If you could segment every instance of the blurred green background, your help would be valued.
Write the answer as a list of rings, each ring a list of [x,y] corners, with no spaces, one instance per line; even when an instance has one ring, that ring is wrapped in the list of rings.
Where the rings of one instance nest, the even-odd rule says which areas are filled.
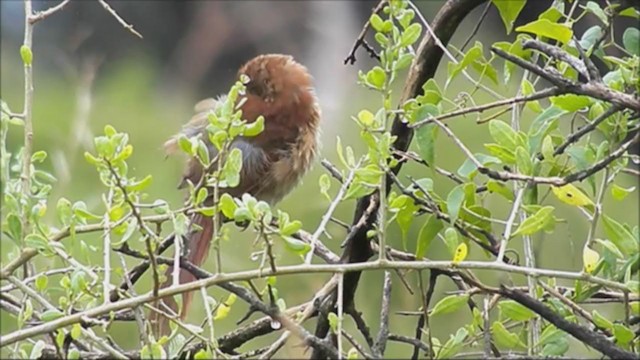
[[[135,151],[129,162],[131,174],[141,178],[150,173],[153,177],[148,200],[165,199],[176,209],[181,205],[182,195],[176,188],[184,160],[179,157],[165,159],[161,146],[190,117],[195,101],[227,91],[240,64],[257,54],[271,52],[291,53],[313,73],[323,112],[321,157],[337,163],[335,144],[338,135],[359,154],[363,149],[356,126],[349,118],[363,108],[377,110],[379,96],[356,85],[358,68],[365,70],[374,64],[364,51],[358,51],[358,62],[352,67],[342,63],[376,1],[242,2],[114,2],[110,4],[145,37],[142,41],[129,34],[95,2],[72,2],[64,11],[37,25],[34,38],[34,150],[46,150],[49,156],[43,167],[57,177],[47,215],[52,224],[56,222],[53,210],[59,197],[86,202],[90,210],[100,214],[102,189],[93,167],[84,161],[83,152],[92,150],[92,139],[107,123],[128,134]],[[557,225],[554,235],[534,236],[537,265],[551,269],[579,271],[582,265],[581,252],[589,224],[578,210],[547,196],[547,203],[557,206],[556,215],[567,220]],[[23,107],[23,71],[18,50],[21,43],[23,11],[21,1],[0,2],[2,11],[1,96],[16,113]],[[305,230],[313,232],[329,203],[319,192],[318,178],[325,170],[317,163],[301,185],[277,207],[303,222]],[[378,327],[382,272],[364,273],[356,295],[357,305],[374,333]],[[289,306],[308,301],[330,276],[326,275],[281,277],[276,285]],[[223,244],[225,270],[255,269],[259,264],[250,260],[252,233],[232,230],[231,241]],[[474,117],[452,119],[449,124],[472,151],[483,151],[482,144],[489,140],[487,126],[476,125]],[[466,309],[431,319],[433,334],[444,342],[472,317]],[[636,193],[619,203],[608,194],[604,201],[606,213],[633,226],[638,222],[638,201]],[[436,164],[454,173],[466,158],[443,134],[437,141]],[[492,8],[476,39],[488,43],[514,38],[504,36],[504,27]],[[395,276],[391,310],[418,310],[420,299],[409,294]],[[133,323],[113,325],[111,335],[125,349],[137,348],[137,330]],[[235,322],[244,314],[247,306],[238,300],[228,318],[215,325],[217,336],[236,328]],[[416,318],[392,315],[391,332],[413,336]],[[489,283],[526,284],[524,277],[479,272],[480,278]],[[332,238],[323,237],[324,243],[339,254],[345,231],[332,223],[327,227]],[[475,9],[453,39],[453,44],[462,45],[483,9]],[[485,198],[495,217],[505,219],[511,206],[494,194]],[[461,92],[472,92],[472,85],[460,76],[447,89],[448,98],[454,98]],[[307,355],[297,339],[291,339],[278,356],[295,357]],[[410,164],[403,169],[401,179],[434,176],[427,169]],[[385,357],[407,357],[411,347],[390,341]],[[416,2],[426,18],[430,21],[444,1]],[[351,223],[354,200],[340,204],[334,216]],[[90,262],[100,264],[101,243],[99,235],[79,236],[97,248]],[[427,256],[433,259],[449,259],[445,245],[436,240]],[[407,237],[407,251],[415,250],[415,238],[425,219],[417,218]],[[444,197],[453,186],[451,180],[435,175],[435,190]],[[237,350],[242,351],[270,344],[280,333],[256,339]],[[22,143],[21,128],[12,127],[8,145],[14,152]],[[448,280],[439,281],[434,301],[456,288]],[[394,223],[386,241],[397,247],[402,247],[401,233]],[[1,311],[1,332],[5,334],[16,327],[12,317]],[[198,295],[188,321],[201,322],[203,307]],[[15,245],[4,237],[0,242],[2,261],[6,262]],[[63,266],[60,260],[37,257],[37,269]],[[549,3],[541,0],[523,12],[522,23]],[[570,354],[575,356],[596,355],[573,341]],[[282,264],[299,262],[280,247],[277,252]],[[620,308],[600,305],[599,312],[620,317]],[[616,182],[625,187],[636,185],[631,177],[622,174]],[[469,259],[488,260],[477,247],[471,247]],[[146,275],[135,288],[140,293],[149,289],[150,279]],[[480,90],[473,95],[476,104],[493,100]],[[515,85],[491,86],[502,94],[511,94]],[[525,130],[534,115],[526,109],[521,120]],[[53,277],[49,294],[54,301],[60,294]],[[517,238],[509,245],[522,254],[521,240]],[[56,2],[36,1],[36,9],[44,9]],[[408,273],[407,278],[417,292],[416,273]],[[213,288],[208,291],[219,300],[227,295]],[[446,77],[445,69],[435,77],[443,87]],[[352,331],[354,323],[347,318],[344,325]],[[204,268],[214,269],[213,255]],[[396,97],[402,87],[402,77],[397,85]],[[113,266],[119,266],[119,258],[114,255]],[[138,261],[127,259],[128,267]],[[510,114],[499,117],[509,122]],[[496,235],[503,230],[494,226]],[[332,193],[339,187],[334,181]],[[314,319],[306,327],[313,329]],[[559,279],[558,284],[572,285]],[[567,131],[568,123],[560,126]]]

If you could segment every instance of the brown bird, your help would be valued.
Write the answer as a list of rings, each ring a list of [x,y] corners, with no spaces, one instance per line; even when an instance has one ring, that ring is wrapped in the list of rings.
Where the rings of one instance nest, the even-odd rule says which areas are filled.
[[[312,84],[312,78],[305,67],[288,55],[268,54],[255,57],[239,69],[238,76],[245,75],[250,78],[246,86],[246,101],[242,104],[243,118],[251,123],[261,115],[265,118],[263,132],[254,137],[237,137],[230,146],[242,149],[243,165],[238,186],[220,190],[234,197],[240,197],[245,193],[249,193],[259,200],[264,200],[273,206],[296,186],[305,172],[309,169],[318,148],[318,130],[320,118],[320,110]],[[199,266],[206,260],[213,234],[213,218],[198,214],[191,217],[191,227],[199,230],[190,232],[186,243],[188,260]],[[209,98],[196,104],[194,117],[183,127],[181,133],[190,138],[202,134],[202,138],[208,146],[210,158],[214,158],[216,150],[206,137],[207,115],[217,104],[217,100]],[[197,185],[205,170],[196,159],[189,159],[179,188],[186,186],[188,181]],[[156,316],[151,318],[157,334],[166,334],[168,330],[168,319]],[[177,135],[166,142],[165,148],[169,154],[177,150]],[[192,294],[184,293],[181,317],[186,315]],[[180,284],[196,280],[190,273],[180,270]],[[178,304],[170,297],[161,300],[175,311]],[[171,285],[171,268],[169,268],[164,288]]]

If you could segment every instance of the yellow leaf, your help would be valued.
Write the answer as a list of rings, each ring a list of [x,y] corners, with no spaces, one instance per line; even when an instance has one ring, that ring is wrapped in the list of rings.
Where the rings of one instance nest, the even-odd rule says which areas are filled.
[[[466,244],[464,243],[460,243],[457,247],[454,254],[453,261],[454,264],[460,263],[462,261],[467,257],[468,252],[468,248]]]
[[[552,186],[552,190],[555,196],[561,201],[574,206],[594,206],[593,202],[585,194],[572,184],[568,184],[560,187]]]
[[[229,306],[230,306],[234,304],[237,298],[237,295],[233,293],[231,293],[228,297],[226,302],[224,303]]]
[[[216,313],[213,319],[214,320],[220,320],[225,318],[228,314],[230,310],[230,306],[227,305],[223,303],[222,302],[218,308],[217,307]]]
[[[597,252],[593,250],[588,247],[585,247],[583,251],[583,263],[585,272],[590,273],[592,273],[596,266],[600,258],[600,256]]]

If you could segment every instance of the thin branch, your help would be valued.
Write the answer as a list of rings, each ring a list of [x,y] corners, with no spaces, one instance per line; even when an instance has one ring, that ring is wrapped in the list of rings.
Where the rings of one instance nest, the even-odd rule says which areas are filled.
[[[121,178],[116,171],[109,160],[104,159],[105,162],[112,176],[116,182],[116,186],[122,191],[124,200],[129,206],[133,215],[137,222],[140,231],[144,238],[146,248],[152,268],[153,282],[153,292],[155,296],[157,296],[160,283],[154,251],[151,242],[153,237],[154,242],[157,242],[157,236],[145,223],[139,210],[131,199],[128,191]]]
[[[498,55],[535,74],[557,86],[564,91],[580,95],[585,95],[619,105],[626,108],[632,109],[636,111],[640,111],[640,99],[633,95],[613,90],[600,82],[593,81],[585,83],[574,83],[563,77],[558,73],[551,72],[518,57],[510,54],[495,47],[490,49]]]
[[[472,107],[460,109],[434,117],[430,116],[425,119],[419,120],[408,126],[412,128],[416,128],[427,124],[436,120],[442,120],[467,114],[477,112],[482,113],[483,111],[497,107],[511,105],[524,102],[533,101],[564,93],[557,87],[550,87],[540,91],[527,95],[510,98]]]
[[[36,301],[48,310],[60,311],[51,304],[45,299],[32,289],[25,285],[18,279],[12,276],[8,278],[8,280],[30,297]],[[108,352],[114,357],[120,359],[126,359],[128,358],[104,340],[98,337],[91,331],[81,328],[82,333],[99,346]],[[79,319],[85,321],[90,321],[88,316]],[[52,332],[54,330],[42,332],[41,334]],[[0,347],[5,347],[4,346],[0,340]]]
[[[384,276],[382,296],[382,301],[380,313],[380,328],[377,335],[376,340],[372,349],[373,355],[376,357],[383,358],[386,347],[386,345],[389,335],[389,321],[390,301],[392,285],[391,284],[391,273],[388,271],[384,271]]]
[[[499,253],[497,257],[496,261],[501,262],[503,261],[504,255],[506,250],[507,244],[512,233],[512,228],[521,204],[525,189],[524,187],[518,190],[517,194],[512,206],[512,209],[508,218],[500,245]]]
[[[373,338],[372,338],[370,330],[360,312],[357,311],[353,305],[345,310],[352,318],[355,323],[357,328],[364,338],[369,347],[372,348],[374,344]]]
[[[569,321],[546,306],[541,302],[528,296],[520,291],[501,286],[499,293],[513,300],[530,309],[560,329],[568,333],[580,341],[592,347],[607,356],[617,359],[637,359],[637,355],[631,352],[622,349],[614,344],[603,335],[589,330],[583,326]]]
[[[592,316],[589,312],[582,308],[574,302],[567,297],[558,292],[557,290],[552,287],[548,285],[543,281],[538,281],[538,284],[548,292],[581,316],[593,324],[597,328],[601,330],[604,334],[608,336],[612,336],[611,332],[608,329],[602,328],[595,322]]]
[[[567,147],[576,142],[585,135],[590,132],[596,129],[599,124],[604,121],[622,109],[618,106],[614,105],[608,109],[587,125],[583,126],[583,127],[567,136],[564,142],[555,149],[553,155],[556,156],[563,154]]]
[[[103,219],[105,229],[103,232],[103,266],[104,270],[103,287],[103,302],[110,302],[111,280],[111,256],[110,258],[111,250],[111,225],[110,220],[111,208],[113,204],[114,189],[110,188],[107,195],[105,204],[106,210]]]
[[[372,270],[399,269],[411,269],[415,270],[434,269],[444,270],[457,269],[474,269],[493,270],[535,276],[544,276],[586,281],[621,290],[630,291],[624,284],[583,273],[522,267],[503,263],[471,261],[456,263],[449,261],[374,261],[361,263],[339,264],[296,265],[279,267],[277,274],[267,270],[257,270],[245,271],[227,274],[217,274],[213,276],[192,282],[162,289],[155,298],[152,292],[119,301],[101,305],[78,313],[68,315],[40,325],[16,331],[0,337],[0,347],[6,346],[16,342],[22,340],[82,321],[82,319],[95,317],[114,311],[131,308],[145,302],[150,302],[163,297],[171,296],[199,289],[201,287],[208,287],[234,281],[241,281],[266,277],[296,274],[327,273],[348,273]],[[171,263],[173,259],[163,259]]]
[[[71,0],[63,0],[62,2],[43,11],[39,11],[28,17],[28,23],[32,25],[33,25],[38,22],[38,21],[43,20],[57,12],[63,9],[70,1]]]
[[[129,31],[136,36],[142,40],[143,36],[133,28],[133,26],[129,24],[120,17],[115,10],[110,7],[108,3],[104,0],[98,0],[98,1],[106,11],[110,13],[125,29]]]
[[[418,339],[412,338],[405,336],[397,334],[389,334],[388,336],[388,340],[391,341],[399,342],[408,344],[418,348],[419,349],[427,353],[429,353],[429,349],[428,345]]]
[[[34,92],[32,60],[28,63],[23,60],[24,70],[24,105],[22,113],[24,116],[24,131],[22,155],[21,188],[23,199],[27,203],[31,196],[31,169],[32,165],[31,160],[33,149],[33,102]],[[31,0],[24,0],[25,20],[24,39],[22,47],[28,49],[32,54],[33,40],[33,25],[29,20],[32,15],[32,4]],[[21,247],[24,248],[25,244],[24,240],[29,231],[29,217],[30,209],[26,209],[26,205],[21,205],[22,216],[21,217],[21,240],[22,238]],[[24,272],[24,278],[28,277],[28,272],[26,264],[23,266]]]
[[[581,60],[566,52],[560,48],[552,45],[547,44],[537,40],[530,39],[528,40],[524,40],[522,45],[524,49],[534,49],[539,51],[553,58],[558,60],[563,61],[568,64],[572,67],[581,75],[588,79],[590,78],[585,65]]]
[[[315,231],[312,236],[311,241],[311,251],[308,252],[305,259],[305,264],[310,264],[314,254],[317,242],[318,242],[321,235],[325,230],[328,223],[333,213],[339,204],[342,200],[347,190],[354,178],[355,174],[355,170],[359,167],[359,162],[354,168],[350,170],[347,176],[334,199],[330,204],[328,208],[322,217],[320,223]]]
[[[140,342],[142,344],[146,344],[150,349],[151,345],[150,339],[146,330],[146,325],[144,315],[144,313],[140,307],[134,307],[134,312],[137,325],[139,330]],[[127,268],[126,263],[123,256],[121,255],[119,256],[121,265],[125,272],[128,272]],[[133,286],[127,277],[126,279],[128,282],[129,288],[132,295],[135,296],[137,295],[133,288]],[[104,297],[108,299],[108,294]]]
[[[352,47],[348,55],[343,62],[346,66],[348,64],[352,65],[356,63],[356,59],[355,53],[360,46],[362,46],[365,48],[372,58],[374,58],[379,61],[380,57],[370,45],[364,39],[368,30],[370,26],[370,22],[371,21],[367,20]],[[381,0],[372,11],[372,14],[376,14],[381,11],[383,7],[387,0]]]
[[[485,6],[482,13],[473,29],[463,44],[460,48],[460,52],[464,52],[464,50],[471,40],[474,38],[485,19],[489,9],[491,8],[492,4],[492,2],[488,1]]]

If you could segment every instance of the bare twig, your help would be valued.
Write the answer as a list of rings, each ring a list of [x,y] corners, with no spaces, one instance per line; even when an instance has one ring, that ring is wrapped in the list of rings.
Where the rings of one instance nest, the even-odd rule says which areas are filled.
[[[115,10],[110,7],[106,0],[98,0],[98,1],[106,11],[110,13],[123,27],[139,38],[142,39],[143,37],[140,33],[135,30],[132,25],[129,24],[120,17]]]
[[[31,160],[33,148],[33,121],[32,117],[33,107],[34,88],[33,79],[32,58],[28,62],[23,59],[24,71],[24,104],[22,113],[24,116],[24,134],[22,154],[21,187],[21,192],[25,202],[32,196],[31,191]],[[33,39],[33,25],[29,20],[32,15],[32,4],[31,0],[24,0],[25,18],[25,23],[24,38],[22,49],[28,49],[28,52],[32,53]],[[25,246],[24,240],[29,231],[29,215],[30,209],[27,209],[26,205],[22,205],[21,228],[22,247]],[[26,262],[23,267],[24,272],[23,277],[25,278],[29,276]]]
[[[564,93],[557,87],[550,87],[529,95],[519,96],[473,107],[460,109],[434,117],[419,120],[409,126],[412,128],[416,128],[424,125],[436,120],[442,120],[454,117],[476,112],[480,113],[486,110],[502,106],[511,105],[519,103],[537,100]]]
[[[373,355],[382,359],[386,348],[386,344],[389,336],[389,313],[390,309],[391,285],[391,273],[385,270],[382,295],[382,303],[380,313],[380,328],[377,335],[376,340],[372,349]]]
[[[353,45],[348,55],[343,62],[346,66],[348,64],[352,65],[355,64],[356,60],[355,54],[358,48],[362,46],[365,48],[372,58],[376,58],[379,62],[380,57],[370,45],[364,39],[368,30],[370,26],[370,22],[371,21],[367,20],[356,40]],[[372,11],[372,14],[376,14],[381,11],[383,7],[387,0],[381,0]]]
[[[583,326],[572,322],[566,319],[549,308],[539,301],[528,296],[520,291],[501,286],[499,293],[504,296],[508,297],[540,315],[541,317],[550,322],[560,329],[563,330],[582,342],[592,347],[607,356],[617,359],[637,359],[636,354],[622,349],[614,344],[603,335],[589,330]]]
[[[586,280],[590,282],[625,291],[630,291],[624,284],[583,273],[523,267],[494,262],[465,261],[460,263],[454,263],[450,261],[373,261],[364,263],[317,265],[307,265],[279,266],[277,274],[269,271],[255,270],[224,274],[218,274],[188,283],[161,289],[156,297],[151,292],[124,300],[101,305],[78,313],[68,315],[34,327],[19,330],[0,337],[0,347],[31,337],[82,321],[82,319],[96,317],[110,312],[137,306],[142,303],[153,301],[163,297],[171,296],[199,289],[201,287],[208,287],[234,281],[240,281],[260,278],[266,276],[277,276],[295,274],[326,273],[347,273],[371,270],[400,269],[411,269],[415,270],[434,269],[446,270],[453,269],[473,269],[496,270],[505,272],[536,276],[546,276],[576,280]],[[172,259],[161,259],[168,263],[172,263]]]
[[[355,169],[359,168],[359,162],[354,168],[350,170],[338,192],[326,211],[322,217],[321,221],[316,230],[313,234],[311,240],[311,250],[307,254],[305,260],[305,264],[310,264],[314,254],[317,242],[318,242],[321,235],[325,230],[328,223],[331,217],[337,206],[343,198],[348,188],[353,180],[355,173]]]
[[[640,111],[640,100],[636,96],[611,89],[602,83],[594,81],[583,83],[574,83],[558,74],[541,68],[537,65],[510,54],[495,47],[492,47],[492,51],[498,55],[539,76],[550,82],[564,91],[573,93],[579,95],[585,95],[612,103],[627,108],[632,109],[636,111]]]
[[[57,5],[51,7],[43,11],[40,11],[33,14],[28,17],[28,23],[32,25],[38,22],[38,21],[43,20],[57,12],[63,9],[70,1],[71,0],[63,0]]]
[[[485,6],[476,24],[471,32],[463,44],[460,48],[460,52],[463,52],[466,47],[473,38],[474,38],[485,19],[489,9],[490,9],[492,4],[489,0]]]

